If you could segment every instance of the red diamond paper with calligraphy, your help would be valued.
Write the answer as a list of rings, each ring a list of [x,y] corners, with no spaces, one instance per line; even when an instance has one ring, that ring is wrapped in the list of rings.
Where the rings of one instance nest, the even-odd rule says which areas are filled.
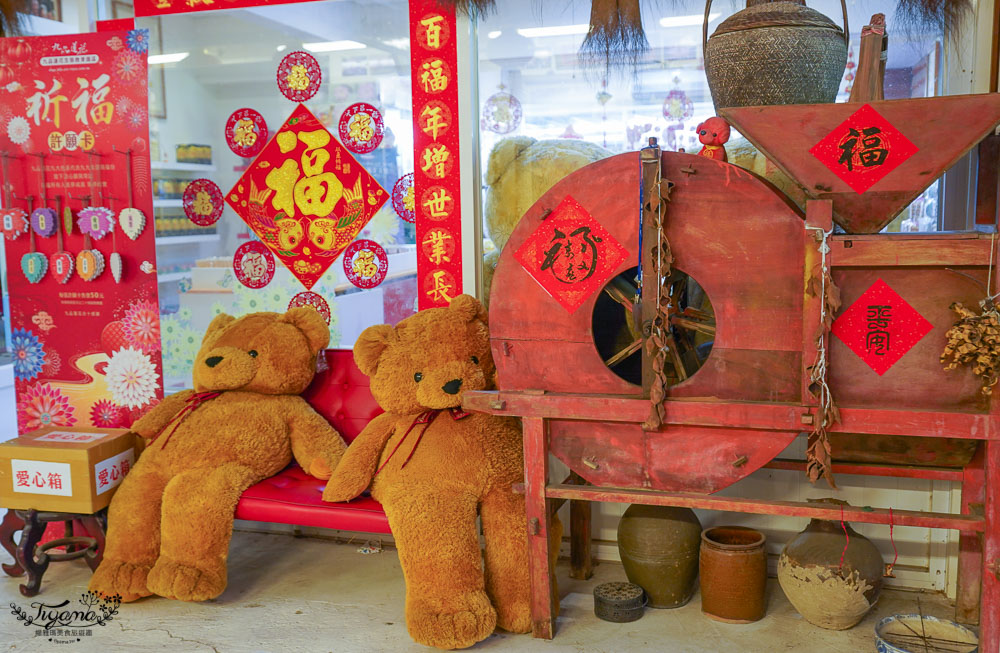
[[[227,195],[226,200],[261,240],[306,288],[310,289],[390,197],[379,184],[330,133],[306,107],[300,103]]]
[[[515,253],[515,257],[524,268],[544,289],[571,314],[592,294],[602,288],[629,253],[604,227],[571,196],[567,196]]]
[[[870,105],[865,104],[814,146],[810,152],[854,190],[861,195],[919,150],[917,147]]]
[[[880,376],[888,370],[897,362],[933,328],[931,324],[880,278],[870,287],[846,310],[833,323],[832,332]]]

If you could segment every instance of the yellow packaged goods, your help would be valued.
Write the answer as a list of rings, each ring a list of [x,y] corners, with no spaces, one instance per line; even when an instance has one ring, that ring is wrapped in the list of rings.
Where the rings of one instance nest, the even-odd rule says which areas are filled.
[[[10,509],[34,509],[44,511],[91,514],[107,506],[116,488],[134,465],[145,441],[126,429],[110,429],[71,427],[47,427],[0,444],[0,507]]]

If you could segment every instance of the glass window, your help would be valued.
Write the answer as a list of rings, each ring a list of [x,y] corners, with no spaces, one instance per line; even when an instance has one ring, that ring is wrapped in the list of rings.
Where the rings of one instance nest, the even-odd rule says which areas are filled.
[[[481,145],[487,187],[497,180],[504,157],[497,156],[492,175],[489,168],[490,154],[507,138],[506,147],[523,151],[531,140],[556,139],[591,144],[584,155],[563,154],[567,167],[575,169],[587,159],[639,149],[653,135],[664,149],[697,153],[701,147],[694,128],[715,113],[702,59],[703,8],[688,4],[686,9],[669,4],[643,5],[643,21],[650,48],[633,73],[605,76],[581,68],[577,54],[589,26],[590,2],[575,0],[565,3],[536,3],[531,0],[511,0],[498,4],[497,11],[479,22],[479,76],[483,115]],[[848,4],[851,37],[848,63],[836,101],[848,100],[858,60],[861,29],[876,12],[888,16],[889,43],[885,82],[885,99],[933,96],[942,92],[941,33],[893,30],[894,1],[870,0]],[[887,231],[931,231],[939,229],[938,183],[934,184],[887,227]],[[729,143],[730,161],[752,168],[755,152],[735,130]],[[808,5],[843,26],[842,6],[838,0],[808,0]],[[715,1],[710,10],[709,35],[734,11],[732,3]],[[505,211],[487,198],[484,216],[490,234],[491,211]],[[545,180],[546,188],[532,188],[535,198],[557,180]],[[510,218],[492,218],[496,234],[496,223]],[[487,249],[504,243],[487,243]]]
[[[204,331],[214,315],[286,310],[292,297],[307,289],[278,261],[274,279],[262,289],[250,289],[237,280],[233,267],[234,250],[255,236],[228,204],[218,223],[200,228],[185,217],[181,199],[186,187],[197,178],[211,179],[227,194],[253,160],[235,155],[224,141],[224,126],[231,113],[247,106],[262,114],[272,135],[297,107],[277,90],[276,71],[282,59],[293,51],[309,51],[319,61],[323,84],[305,104],[335,136],[342,111],[355,102],[366,102],[378,108],[384,119],[385,135],[377,150],[354,157],[390,194],[397,179],[412,170],[412,139],[407,10],[406,0],[388,0],[373,4],[360,2],[314,2],[138,19],[137,26],[151,29],[150,135],[164,370],[168,392],[191,385],[190,371]],[[331,315],[331,347],[351,348],[362,330],[372,324],[396,322],[414,311],[416,292],[414,227],[398,218],[389,200],[357,237],[375,240],[389,252],[388,278],[374,289],[362,290],[349,283],[339,256],[311,290],[327,301]],[[115,18],[130,15],[130,7],[114,4]]]

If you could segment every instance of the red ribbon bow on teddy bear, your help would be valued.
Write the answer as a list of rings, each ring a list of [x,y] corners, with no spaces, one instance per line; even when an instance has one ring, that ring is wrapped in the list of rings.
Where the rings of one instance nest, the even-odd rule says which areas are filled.
[[[399,469],[403,469],[412,457],[424,434],[436,417],[443,411],[441,410],[430,410],[418,415],[389,455],[379,468],[376,470],[375,475],[382,471],[392,458],[393,456],[416,426],[423,425],[409,454]],[[449,408],[452,419],[457,421],[470,415],[459,408]]]

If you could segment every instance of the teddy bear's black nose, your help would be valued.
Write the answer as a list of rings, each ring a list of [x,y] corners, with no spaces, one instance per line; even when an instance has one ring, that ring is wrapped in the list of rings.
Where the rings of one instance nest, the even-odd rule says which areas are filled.
[[[462,383],[462,379],[453,379],[445,384],[442,388],[445,392],[452,395],[457,394]]]
[[[213,368],[224,359],[220,356],[214,356],[206,359],[205,361],[206,365]]]

